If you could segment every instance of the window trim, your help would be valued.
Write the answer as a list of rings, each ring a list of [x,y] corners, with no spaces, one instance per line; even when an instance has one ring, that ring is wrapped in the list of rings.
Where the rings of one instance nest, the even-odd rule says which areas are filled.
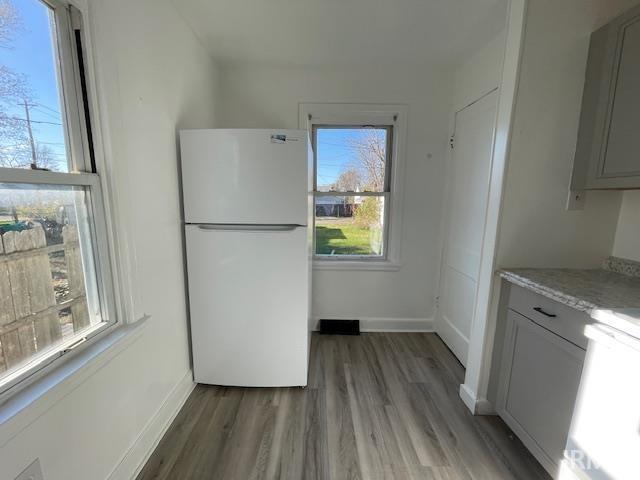
[[[311,145],[314,125],[340,125],[393,126],[391,142],[390,167],[388,193],[388,201],[385,200],[386,230],[386,257],[355,256],[345,255],[328,257],[316,256],[314,244],[313,267],[319,270],[357,270],[396,271],[401,268],[402,212],[406,134],[408,107],[403,104],[359,104],[337,103],[299,103],[299,128],[309,131]],[[313,196],[315,199],[315,151],[314,162]],[[315,225],[315,203],[312,214]]]
[[[86,187],[86,208],[90,213],[91,245],[94,261],[96,287],[101,310],[102,322],[89,328],[82,334],[34,357],[16,372],[15,376],[0,386],[0,406],[21,391],[47,375],[65,362],[76,356],[124,325],[124,308],[120,300],[122,292],[114,260],[116,251],[109,205],[105,180],[96,173],[96,164],[104,168],[104,156],[94,147],[95,158],[89,147],[88,129],[90,124],[94,146],[103,145],[101,126],[96,114],[98,102],[95,96],[95,79],[90,37],[85,26],[89,25],[86,5],[75,0],[40,0],[54,12],[56,25],[56,35],[53,44],[58,77],[64,132],[72,162],[68,172],[59,172],[0,167],[0,183],[13,183]],[[86,82],[86,103],[81,86],[81,78],[75,31],[79,31],[83,52],[84,74]]]
[[[110,95],[116,95],[111,89],[119,82],[115,70],[102,68],[96,62],[96,50],[94,44],[95,27],[89,6],[86,0],[66,0],[67,5],[72,6],[71,17],[74,30],[79,30],[82,47],[87,102],[86,106],[91,128],[95,169],[100,175],[100,181],[103,194],[108,253],[111,259],[110,264],[114,289],[116,315],[122,327],[135,323],[149,315],[137,311],[135,307],[136,290],[133,280],[135,273],[131,253],[135,247],[115,227],[122,219],[116,215],[119,210],[118,187],[111,160],[115,156],[114,149],[116,145],[110,127],[109,107]],[[118,115],[117,109],[111,114]],[[59,2],[63,0],[46,0]]]
[[[93,172],[91,159],[89,154],[86,124],[90,119],[83,120],[84,114],[82,94],[79,83],[78,57],[75,53],[73,33],[71,4],[66,4],[59,0],[39,0],[54,11],[56,26],[56,40],[53,44],[54,49],[53,54],[58,65],[57,77],[60,87],[60,103],[64,106],[63,119],[63,128],[75,171],[84,172]]]
[[[58,345],[35,356],[24,365],[8,376],[9,380],[2,383],[0,387],[0,403],[25,386],[33,379],[40,378],[40,373],[52,364],[77,348],[81,350],[90,339],[101,337],[103,333],[110,330],[119,324],[116,311],[112,272],[106,237],[106,222],[100,178],[96,173],[69,173],[7,168],[0,168],[2,176],[1,183],[15,183],[35,185],[86,187],[86,199],[87,207],[90,211],[91,246],[94,261],[96,288],[99,300],[102,322],[86,330],[82,335],[76,336]]]

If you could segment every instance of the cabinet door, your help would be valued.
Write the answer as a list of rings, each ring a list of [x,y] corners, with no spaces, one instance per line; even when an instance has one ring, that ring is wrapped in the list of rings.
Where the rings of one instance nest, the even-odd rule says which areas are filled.
[[[612,101],[610,106],[608,135],[602,162],[600,176],[604,178],[615,178],[621,176],[640,176],[640,13],[623,25],[618,32],[619,40],[619,47],[616,52],[616,68],[614,68],[615,86]]]
[[[584,350],[554,334],[525,317],[509,309],[507,317],[507,323],[500,389],[498,399],[498,411],[500,415],[547,470],[553,475],[562,458],[569,429],[584,358]]]
[[[636,7],[592,34],[586,77],[572,188],[640,188],[640,81],[640,7]]]

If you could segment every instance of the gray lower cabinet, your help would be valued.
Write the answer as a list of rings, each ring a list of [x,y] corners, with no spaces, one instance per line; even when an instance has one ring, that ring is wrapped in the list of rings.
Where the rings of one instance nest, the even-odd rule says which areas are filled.
[[[497,406],[498,413],[551,475],[555,477],[559,465],[562,460],[579,384],[585,353],[586,340],[583,333],[584,327],[590,320],[587,316],[520,287],[512,286],[506,318],[507,323],[505,332]]]
[[[627,189],[640,187],[640,5],[618,17],[592,34],[586,76],[572,184],[572,190],[613,188]]]

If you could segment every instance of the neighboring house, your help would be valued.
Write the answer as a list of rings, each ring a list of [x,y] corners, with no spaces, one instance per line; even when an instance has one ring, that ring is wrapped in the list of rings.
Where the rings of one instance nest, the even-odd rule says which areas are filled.
[[[316,216],[333,217],[352,217],[356,207],[363,202],[364,197],[356,196],[332,196],[318,196],[316,199],[316,203],[315,210]],[[318,186],[319,191],[326,192],[332,191],[330,186]]]

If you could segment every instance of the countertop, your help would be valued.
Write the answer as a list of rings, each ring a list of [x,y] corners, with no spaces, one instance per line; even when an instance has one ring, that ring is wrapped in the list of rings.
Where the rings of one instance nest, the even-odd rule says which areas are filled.
[[[606,260],[602,269],[521,268],[503,269],[498,272],[501,277],[510,282],[578,310],[586,312],[596,320],[640,338],[640,263],[613,258]]]
[[[630,335],[639,340],[640,340],[640,309],[636,308],[631,308],[629,309],[616,309],[606,310],[602,309],[594,310],[591,315],[597,322],[607,325]]]
[[[533,291],[576,309],[591,314],[593,310],[603,309],[626,308],[640,308],[640,278],[627,276],[622,274],[601,269],[549,269],[543,268],[537,269],[517,268],[515,269],[504,269],[499,272],[501,276],[510,282]]]

